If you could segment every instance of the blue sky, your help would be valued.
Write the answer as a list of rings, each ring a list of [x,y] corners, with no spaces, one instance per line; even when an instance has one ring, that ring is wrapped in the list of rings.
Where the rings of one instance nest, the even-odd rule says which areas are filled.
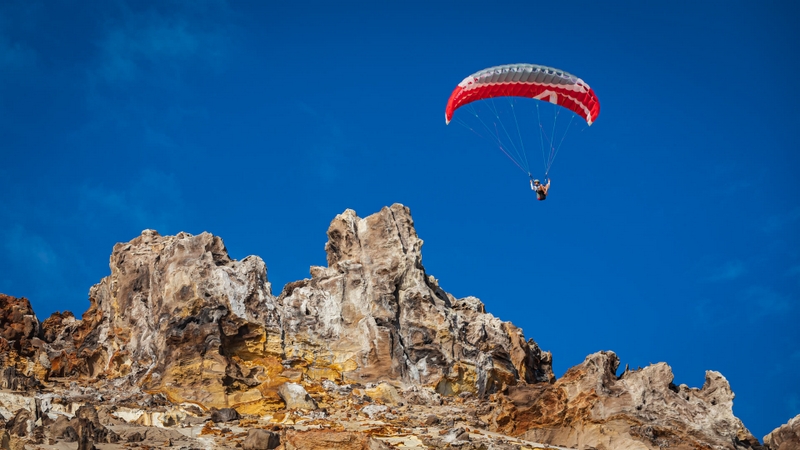
[[[553,356],[557,376],[596,350],[614,350],[632,368],[662,361],[672,365],[676,382],[701,387],[705,370],[721,371],[737,394],[733,410],[758,439],[800,412],[800,312],[800,169],[796,75],[800,61],[798,9],[794,2],[515,2],[495,7],[486,2],[304,3],[197,1],[10,1],[0,5],[0,292],[29,298],[41,321],[56,310],[86,311],[88,288],[109,273],[108,258],[115,243],[128,241],[149,227],[163,234],[212,232],[223,238],[233,258],[256,254],[265,260],[276,295],[285,283],[308,277],[309,265],[325,265],[326,228],[335,215],[351,207],[363,218],[396,201],[410,207],[423,245],[424,265],[449,293],[482,298],[489,312],[519,326]],[[553,186],[547,202],[536,202],[524,175],[490,143],[454,124],[445,127],[443,115],[449,92],[467,75],[489,66],[523,62],[548,65],[576,74],[595,88],[602,110],[594,126],[571,129],[552,170]]]

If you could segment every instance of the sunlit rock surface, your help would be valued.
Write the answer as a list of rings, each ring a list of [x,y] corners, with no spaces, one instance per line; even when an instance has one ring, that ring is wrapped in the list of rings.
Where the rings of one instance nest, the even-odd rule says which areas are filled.
[[[434,385],[444,393],[474,392],[486,395],[519,382],[549,381],[553,378],[549,353],[541,352],[534,342],[527,343],[519,329],[484,312],[482,304],[476,299],[457,300],[443,290],[436,279],[426,273],[422,264],[422,241],[417,237],[408,208],[394,205],[362,220],[350,209],[335,218],[328,229],[327,267],[311,267],[312,278],[288,284],[281,295],[285,357],[308,366],[305,373],[311,380],[333,379],[345,382],[372,382],[390,379],[406,384]]]
[[[350,209],[333,219],[327,233],[327,267],[311,267],[310,278],[287,284],[277,298],[272,292],[263,260],[255,256],[232,261],[221,239],[210,234],[163,236],[150,229],[129,242],[115,245],[110,260],[111,273],[90,289],[90,307],[79,320],[71,312],[55,313],[40,324],[26,300],[0,295],[0,364],[3,370],[0,397],[0,449],[29,444],[41,448],[117,448],[174,446],[180,448],[422,448],[503,449],[546,448],[625,449],[762,449],[732,411],[733,393],[723,375],[709,370],[703,387],[674,386],[672,371],[665,362],[617,374],[619,361],[613,352],[596,352],[556,381],[551,368],[551,357],[513,325],[490,315],[477,297],[453,298],[423,268],[420,240],[407,207],[395,204],[363,219]],[[797,448],[797,418],[764,438],[770,450]]]
[[[90,290],[90,304],[81,321],[64,326],[53,321],[61,330],[50,346],[49,358],[54,362],[53,375],[88,380],[113,380],[117,386],[130,385],[149,391],[161,392],[173,402],[189,401],[211,406],[220,407],[262,397],[257,379],[269,371],[270,366],[280,366],[280,328],[275,302],[266,279],[266,267],[260,258],[248,257],[241,261],[231,260],[220,238],[204,233],[197,236],[181,233],[176,236],[160,236],[156,231],[146,230],[131,242],[115,245],[110,260],[111,274]]]
[[[793,450],[800,449],[800,415],[793,418],[787,423],[776,429],[766,436],[764,438],[764,443],[772,450]]]
[[[572,447],[628,449],[645,448],[701,448],[705,445],[722,448],[747,448],[758,447],[758,442],[732,413],[734,396],[726,379],[719,372],[707,371],[704,386],[700,389],[674,385],[672,371],[666,363],[654,364],[634,371],[626,370],[619,376],[615,375],[620,361],[613,352],[600,352],[587,357],[583,363],[570,369],[565,375],[554,383],[514,387],[501,399],[502,407],[485,418],[498,424],[506,432],[523,436],[527,439]]]

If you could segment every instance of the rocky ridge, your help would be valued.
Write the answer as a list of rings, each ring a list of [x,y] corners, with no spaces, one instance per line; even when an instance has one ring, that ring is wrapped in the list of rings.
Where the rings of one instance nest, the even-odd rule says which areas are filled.
[[[733,394],[723,375],[709,370],[702,389],[674,385],[670,368],[664,362],[617,375],[619,360],[613,352],[597,352],[556,380],[551,367],[551,356],[513,325],[490,315],[476,297],[454,299],[422,266],[421,243],[407,207],[395,204],[363,219],[350,209],[335,218],[328,229],[327,267],[311,267],[311,278],[287,284],[279,296],[273,295],[264,262],[254,255],[237,262],[229,257],[221,239],[210,234],[163,236],[149,229],[131,241],[115,245],[110,260],[111,274],[90,289],[90,307],[79,320],[69,312],[56,313],[40,324],[26,300],[0,295],[0,363],[3,367],[0,412],[6,428],[0,436],[0,448],[24,445],[40,448],[118,448],[123,446],[233,448],[480,448],[711,449],[750,449],[763,448],[732,413]],[[791,423],[764,438],[766,449],[797,448],[798,434]]]

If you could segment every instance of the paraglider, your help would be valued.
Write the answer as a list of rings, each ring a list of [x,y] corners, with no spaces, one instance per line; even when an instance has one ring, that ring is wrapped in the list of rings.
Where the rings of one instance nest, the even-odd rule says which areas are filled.
[[[453,91],[448,100],[445,111],[445,118],[447,125],[454,119],[479,135],[484,137],[479,131],[489,135],[498,145],[501,151],[530,177],[532,187],[540,201],[546,199],[549,184],[534,183],[523,141],[523,131],[515,105],[516,99],[533,100],[537,117],[546,179],[573,119],[579,117],[590,127],[599,116],[600,104],[595,92],[583,80],[562,70],[534,64],[512,64],[492,67],[477,72],[463,79]],[[545,130],[539,109],[540,102],[546,102],[557,106],[554,116],[552,130]],[[556,135],[556,119],[563,108],[572,115],[560,141]],[[476,116],[483,128],[465,123],[456,116],[457,111],[465,106],[469,113],[463,116]],[[509,97],[510,111],[504,119],[493,99],[500,97]],[[479,103],[487,103],[488,112],[483,114],[498,122],[487,124],[473,106]],[[510,123],[513,117],[514,130]],[[548,147],[545,151],[545,140]]]
[[[541,201],[545,200],[551,184],[548,178],[546,184],[542,185],[538,179],[533,179],[531,176],[530,186],[531,184],[531,189],[535,192],[537,196],[537,200]]]

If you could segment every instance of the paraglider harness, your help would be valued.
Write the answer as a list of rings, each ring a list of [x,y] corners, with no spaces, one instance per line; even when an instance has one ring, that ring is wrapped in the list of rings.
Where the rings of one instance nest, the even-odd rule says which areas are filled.
[[[542,201],[546,200],[547,193],[545,193],[543,185],[540,183],[535,185],[534,182],[533,176],[529,173],[531,187],[536,194],[537,200]],[[549,183],[547,180],[547,173],[544,179]]]

